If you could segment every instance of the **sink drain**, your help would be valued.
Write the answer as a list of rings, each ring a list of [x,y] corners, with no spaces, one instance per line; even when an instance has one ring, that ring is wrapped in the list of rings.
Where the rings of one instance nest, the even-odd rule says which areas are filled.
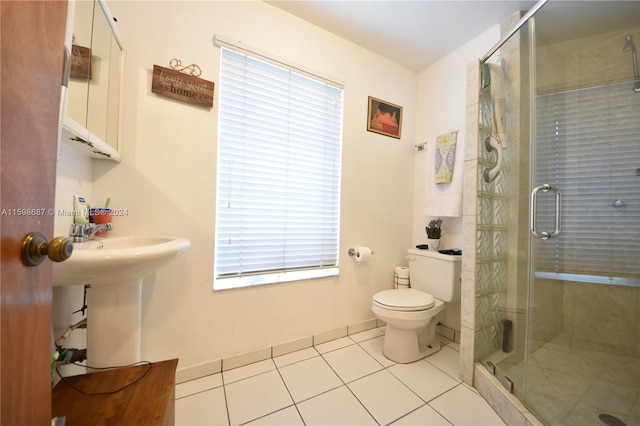
[[[601,413],[598,417],[603,423],[609,426],[627,426],[625,422],[614,416],[609,414]]]

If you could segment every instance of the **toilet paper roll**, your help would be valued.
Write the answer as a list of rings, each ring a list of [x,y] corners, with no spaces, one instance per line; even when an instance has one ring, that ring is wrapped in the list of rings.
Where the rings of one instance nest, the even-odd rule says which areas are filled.
[[[409,284],[409,268],[407,267],[400,266],[396,266],[394,272],[394,286],[396,289],[398,285],[408,286]]]
[[[408,279],[409,277],[409,267],[397,266],[395,268],[395,272],[396,276],[400,279]]]
[[[355,258],[356,261],[359,262],[368,261],[366,260],[370,259],[373,254],[372,250],[370,248],[366,247],[358,247],[354,250],[356,251]]]

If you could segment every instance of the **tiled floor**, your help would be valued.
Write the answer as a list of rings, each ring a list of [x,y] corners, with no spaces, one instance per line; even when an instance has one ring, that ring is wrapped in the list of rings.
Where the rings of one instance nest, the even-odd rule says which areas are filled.
[[[309,348],[177,385],[176,390],[176,425],[376,425],[504,425],[504,423],[478,393],[458,379],[459,345],[446,341],[440,352],[411,364],[396,364],[382,356],[383,329],[376,328]]]

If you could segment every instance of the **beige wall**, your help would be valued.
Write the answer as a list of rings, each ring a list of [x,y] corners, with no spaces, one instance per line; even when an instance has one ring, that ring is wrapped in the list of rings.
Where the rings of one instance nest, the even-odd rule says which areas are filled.
[[[98,204],[111,197],[112,207],[128,209],[130,215],[114,219],[114,235],[139,234],[178,235],[192,240],[190,251],[145,280],[142,305],[142,357],[151,360],[180,357],[180,368],[283,342],[373,318],[370,308],[372,294],[392,286],[393,267],[406,264],[405,253],[411,242],[416,83],[417,74],[260,1],[238,2],[142,2],[109,2],[125,47],[122,151],[122,163],[94,161],[92,181],[84,187],[86,197]],[[345,111],[343,148],[340,277],[220,292],[212,292],[218,114],[216,95],[211,110],[156,96],[151,91],[151,74],[154,63],[166,67],[173,57],[187,64],[196,63],[204,70],[201,77],[214,82],[219,90],[219,49],[212,44],[214,33],[222,35],[345,82]],[[366,131],[367,96],[380,98],[404,107],[402,139],[394,139]],[[361,245],[370,246],[376,254],[368,264],[355,263],[347,254],[348,248]],[[81,289],[57,290],[59,305],[74,305],[81,301]],[[63,181],[61,206],[80,182],[71,178]],[[73,320],[67,312],[58,315],[57,327]],[[61,174],[73,164],[63,159]],[[65,230],[64,218],[60,218],[58,228]]]
[[[469,97],[467,82],[466,65],[472,60],[480,57],[490,49],[499,39],[499,25],[496,25],[424,70],[418,74],[418,96],[416,128],[417,139],[420,143],[427,141],[425,151],[416,153],[414,161],[415,171],[413,201],[413,244],[424,243],[426,237],[424,229],[430,218],[423,213],[427,179],[425,174],[433,172],[427,169],[427,159],[433,157],[436,138],[443,133],[461,129],[465,135],[459,142],[455,167],[464,167],[465,147],[469,144],[477,146],[474,136],[478,133],[465,128],[467,122],[466,107]],[[443,240],[441,246],[445,248],[457,247],[463,249],[465,245],[462,217],[445,217],[443,225]],[[461,309],[461,303],[455,303],[448,307],[442,316],[442,322],[457,332],[461,332],[461,315],[465,314]],[[465,186],[465,194],[471,198],[464,201],[465,205],[475,202],[475,195],[468,192]],[[463,250],[463,266],[469,255],[468,250]]]
[[[485,53],[499,38],[498,25],[418,74],[259,1],[237,2],[129,2],[109,2],[124,44],[123,157],[122,163],[88,160],[63,147],[60,154],[56,208],[72,208],[72,195],[79,192],[98,204],[111,197],[112,207],[129,209],[129,216],[116,218],[114,235],[169,234],[191,239],[190,251],[145,280],[143,295],[143,358],[153,360],[180,357],[180,369],[374,318],[370,310],[371,295],[392,285],[393,266],[406,265],[405,248],[424,242],[425,218],[423,208],[426,157],[430,152],[417,153],[413,145],[427,140],[433,143],[439,134],[465,126],[465,64]],[[217,119],[217,95],[212,110],[159,97],[151,92],[151,71],[154,64],[167,66],[172,57],[201,66],[204,78],[218,84],[219,52],[212,42],[213,34],[221,34],[261,50],[344,81],[345,91],[340,277],[221,292],[212,292],[214,238]],[[366,132],[367,96],[374,96],[404,107],[402,140]],[[80,318],[70,313],[82,304],[82,288],[66,288],[54,290],[55,327],[59,330]],[[463,247],[462,218],[445,219],[445,247]],[[357,264],[346,254],[349,246],[368,245],[376,252],[369,264]],[[444,323],[459,331],[460,306],[450,309]],[[70,219],[57,217],[56,231],[66,233]],[[77,333],[70,342],[82,340],[82,331]]]

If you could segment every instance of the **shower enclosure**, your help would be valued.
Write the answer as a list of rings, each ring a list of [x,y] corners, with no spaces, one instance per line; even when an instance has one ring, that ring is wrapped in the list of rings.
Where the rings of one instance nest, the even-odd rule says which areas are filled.
[[[479,119],[474,227],[475,255],[473,269],[475,316],[473,358],[491,373],[544,424],[560,425],[640,424],[640,82],[635,42],[640,42],[640,1],[561,1],[551,0],[537,4],[535,11],[518,23],[518,30],[480,62]]]

